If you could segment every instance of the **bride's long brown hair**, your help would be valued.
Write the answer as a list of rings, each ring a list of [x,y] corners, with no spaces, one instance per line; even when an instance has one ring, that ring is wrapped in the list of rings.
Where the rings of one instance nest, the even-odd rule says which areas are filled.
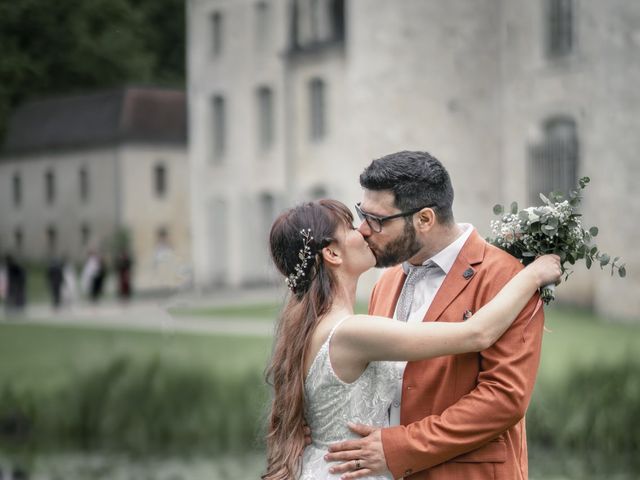
[[[309,229],[313,240],[309,243],[311,258],[304,269],[304,275],[300,276],[282,312],[277,326],[273,354],[266,372],[267,382],[273,386],[273,401],[269,419],[267,437],[267,471],[261,478],[265,480],[290,480],[296,478],[299,472],[301,455],[305,446],[303,430],[304,420],[304,361],[310,338],[319,319],[328,312],[334,299],[335,281],[330,272],[323,264],[321,250],[334,240],[334,234],[341,225],[351,225],[353,221],[352,214],[344,204],[333,200],[320,200],[303,204],[284,212],[275,220],[270,233],[270,252],[276,267],[286,277],[296,273],[296,266],[301,264],[300,252],[304,246],[304,238],[300,231]]]

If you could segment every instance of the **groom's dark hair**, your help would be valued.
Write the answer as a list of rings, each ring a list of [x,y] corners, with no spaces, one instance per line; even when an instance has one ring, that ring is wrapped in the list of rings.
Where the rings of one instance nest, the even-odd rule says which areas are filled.
[[[449,174],[441,162],[426,152],[416,151],[402,151],[387,155],[373,161],[360,175],[360,183],[362,187],[372,191],[389,190],[394,194],[395,206],[402,211],[406,211],[417,208],[432,205],[439,223],[444,224],[451,224],[454,220],[452,208],[454,193]]]

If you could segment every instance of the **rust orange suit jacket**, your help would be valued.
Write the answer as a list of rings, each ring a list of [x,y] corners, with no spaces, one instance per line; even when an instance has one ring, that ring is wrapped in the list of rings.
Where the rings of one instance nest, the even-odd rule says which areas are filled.
[[[388,466],[395,478],[434,480],[526,479],[528,474],[526,437],[524,416],[532,393],[539,363],[544,317],[537,293],[507,331],[493,346],[483,352],[441,357],[408,363],[404,372],[401,411],[401,425],[382,430],[382,440]],[[465,311],[475,312],[496,295],[499,291],[522,267],[516,259],[487,243],[474,231],[465,244],[428,310],[424,321],[457,322],[464,321]],[[392,317],[405,277],[401,265],[386,271],[375,286],[370,303],[370,314]]]

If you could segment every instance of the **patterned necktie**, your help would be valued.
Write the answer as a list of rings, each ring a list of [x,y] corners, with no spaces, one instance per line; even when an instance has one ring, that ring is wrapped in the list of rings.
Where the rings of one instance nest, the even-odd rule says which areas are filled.
[[[408,321],[411,311],[416,284],[425,278],[429,272],[430,269],[439,268],[436,264],[430,261],[427,264],[419,266],[410,266],[409,271],[399,298],[396,310],[396,319],[404,322]]]

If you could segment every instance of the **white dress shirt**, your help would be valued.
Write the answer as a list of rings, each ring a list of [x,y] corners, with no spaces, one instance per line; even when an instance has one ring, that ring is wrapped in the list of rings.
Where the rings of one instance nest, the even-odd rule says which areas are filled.
[[[422,322],[432,302],[464,245],[474,229],[472,224],[457,224],[464,232],[449,245],[422,264],[425,265],[430,262],[440,268],[430,268],[425,278],[416,284],[411,309],[409,313],[408,322]],[[390,425],[400,425],[400,407],[402,392],[402,381],[406,362],[397,362],[397,380],[396,393],[390,409]],[[403,262],[403,268],[406,274],[410,267],[409,262]],[[394,312],[394,320],[397,320],[397,312]]]

